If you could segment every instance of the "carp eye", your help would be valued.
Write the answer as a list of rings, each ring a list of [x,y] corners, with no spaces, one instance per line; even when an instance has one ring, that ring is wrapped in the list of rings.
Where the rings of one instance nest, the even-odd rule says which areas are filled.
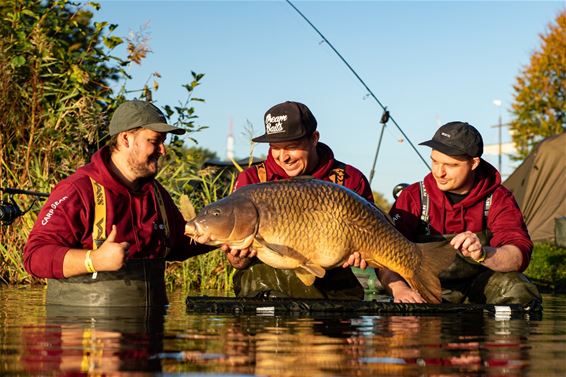
[[[216,208],[217,209],[213,209],[210,211],[210,215],[215,216],[220,216],[221,214],[221,210]]]

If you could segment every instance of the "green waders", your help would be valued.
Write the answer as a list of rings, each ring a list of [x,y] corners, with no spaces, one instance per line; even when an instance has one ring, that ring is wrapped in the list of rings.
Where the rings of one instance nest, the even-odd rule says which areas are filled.
[[[274,298],[281,297],[335,299],[353,299],[362,300],[364,296],[364,290],[358,280],[350,269],[337,268],[326,271],[324,278],[317,278],[312,286],[306,286],[298,278],[293,270],[285,270],[277,269],[258,261],[245,269],[236,271],[233,282],[236,297],[266,297]]]
[[[49,279],[47,290],[46,303],[54,305],[82,306],[119,307],[130,307],[163,306],[167,304],[164,276],[165,264],[165,259],[133,259],[127,261],[123,268],[114,272],[98,272],[95,280],[92,274],[84,275],[63,279]]]
[[[453,264],[439,275],[441,283],[443,301],[454,303],[503,304],[529,304],[535,301],[541,303],[541,296],[536,286],[528,280],[526,276],[518,272],[495,272],[476,262],[459,254]],[[483,233],[477,233],[482,245],[486,245],[490,235]],[[455,235],[445,235],[444,238],[450,240]]]
[[[154,259],[129,259],[120,270],[113,272],[100,272],[63,279],[48,279],[46,303],[50,305],[55,305],[101,307],[162,307],[168,303],[166,294],[164,277],[165,265],[165,258],[158,258]],[[91,177],[95,207],[92,228],[93,250],[97,250],[102,244],[106,238],[106,214],[107,210],[106,193],[105,188]],[[166,210],[160,190],[156,181],[154,181],[154,191],[163,223],[165,234],[165,240],[169,239],[169,229]],[[166,246],[165,255],[170,251]]]

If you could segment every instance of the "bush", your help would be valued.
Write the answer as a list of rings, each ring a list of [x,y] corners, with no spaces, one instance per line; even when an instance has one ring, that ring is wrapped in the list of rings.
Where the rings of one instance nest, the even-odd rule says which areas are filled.
[[[566,292],[566,248],[559,247],[552,243],[546,242],[535,243],[530,265],[524,273],[544,291],[562,292]]]

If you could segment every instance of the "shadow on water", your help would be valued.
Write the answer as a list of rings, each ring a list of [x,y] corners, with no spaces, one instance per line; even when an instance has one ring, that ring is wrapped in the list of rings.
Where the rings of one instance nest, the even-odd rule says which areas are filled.
[[[348,376],[449,376],[478,375],[517,376],[563,376],[566,371],[566,296],[545,296],[544,311],[540,319],[524,315],[514,318],[484,313],[429,315],[351,315],[331,316],[227,315],[187,313],[183,291],[170,294],[171,304],[166,313],[118,308],[93,310],[67,307],[45,307],[43,288],[4,288],[0,289],[0,348],[0,375],[37,376],[107,375],[118,376],[151,375],[183,375]]]

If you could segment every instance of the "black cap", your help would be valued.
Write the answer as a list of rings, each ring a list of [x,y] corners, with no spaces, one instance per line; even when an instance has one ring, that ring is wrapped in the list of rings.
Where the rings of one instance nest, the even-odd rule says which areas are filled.
[[[450,156],[461,156],[466,155],[470,157],[480,157],[483,153],[483,142],[482,137],[478,130],[466,122],[454,121],[445,124],[438,129],[431,140],[420,143],[419,145],[424,145]]]
[[[310,135],[316,130],[317,122],[314,116],[306,105],[298,102],[288,101],[276,105],[269,109],[265,114],[264,118],[265,130],[265,134],[252,139],[255,142],[260,142],[275,143],[296,140]]]
[[[109,127],[110,136],[139,127],[153,130],[157,132],[168,132],[180,135],[184,134],[185,130],[168,124],[164,114],[155,106],[151,102],[136,100],[123,102],[115,111],[111,119]]]

